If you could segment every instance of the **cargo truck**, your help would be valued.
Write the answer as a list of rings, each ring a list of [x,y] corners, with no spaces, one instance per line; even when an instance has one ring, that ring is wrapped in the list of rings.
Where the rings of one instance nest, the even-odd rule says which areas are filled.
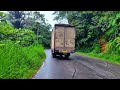
[[[62,57],[64,54],[65,58],[68,58],[70,55],[70,53],[74,53],[75,51],[75,27],[73,25],[65,24],[55,24],[53,29],[51,33],[51,49],[52,57],[54,58],[58,55],[60,55]]]

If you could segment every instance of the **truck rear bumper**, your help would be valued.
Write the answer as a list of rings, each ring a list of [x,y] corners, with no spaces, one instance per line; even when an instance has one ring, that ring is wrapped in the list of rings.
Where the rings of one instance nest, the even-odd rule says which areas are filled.
[[[64,53],[62,54],[70,53],[74,53],[76,51],[72,50],[56,50],[53,52],[58,53]]]

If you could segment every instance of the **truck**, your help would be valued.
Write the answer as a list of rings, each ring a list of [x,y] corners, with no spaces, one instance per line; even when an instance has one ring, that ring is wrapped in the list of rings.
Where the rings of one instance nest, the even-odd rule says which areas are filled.
[[[53,29],[51,33],[51,49],[52,57],[55,58],[58,54],[61,58],[64,54],[65,58],[68,58],[70,55],[70,53],[74,53],[75,51],[75,33],[76,35],[75,30],[75,26],[68,24],[55,24]]]

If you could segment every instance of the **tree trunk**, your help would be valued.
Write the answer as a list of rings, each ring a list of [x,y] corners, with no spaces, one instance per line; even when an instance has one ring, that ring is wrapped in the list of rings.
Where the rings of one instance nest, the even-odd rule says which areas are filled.
[[[37,30],[37,43],[38,41],[38,28]]]

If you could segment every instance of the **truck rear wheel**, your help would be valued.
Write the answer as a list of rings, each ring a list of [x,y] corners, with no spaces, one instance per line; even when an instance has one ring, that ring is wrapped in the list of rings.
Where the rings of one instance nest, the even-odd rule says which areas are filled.
[[[65,58],[68,59],[69,57],[69,55],[65,55]]]
[[[62,55],[60,54],[61,59],[62,57]]]
[[[70,54],[69,52],[66,56],[65,54],[65,58],[68,59],[70,55]]]
[[[55,58],[57,56],[53,53],[52,52],[52,57]]]

